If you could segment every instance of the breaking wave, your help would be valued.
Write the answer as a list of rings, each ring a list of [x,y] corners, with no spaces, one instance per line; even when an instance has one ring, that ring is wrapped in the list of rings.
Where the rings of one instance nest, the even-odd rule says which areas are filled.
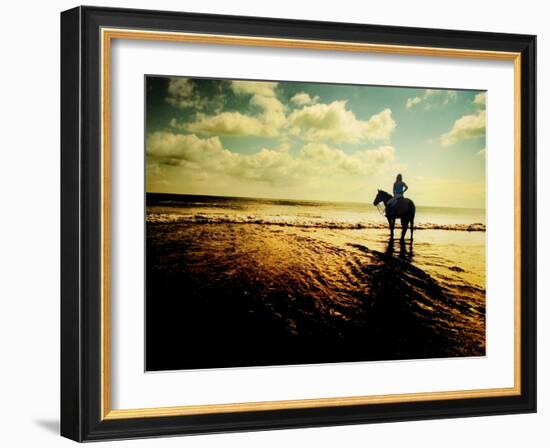
[[[146,221],[150,223],[182,223],[205,224],[254,224],[308,228],[333,229],[384,229],[388,227],[387,222],[360,221],[360,222],[331,220],[326,218],[316,217],[310,217],[275,215],[270,216],[249,214],[237,214],[233,215],[196,213],[192,214],[160,213],[147,213]],[[446,224],[415,222],[415,230],[438,230],[461,231],[478,231],[482,232],[486,231],[486,227],[483,223],[460,224]],[[395,227],[400,228],[398,220]]]

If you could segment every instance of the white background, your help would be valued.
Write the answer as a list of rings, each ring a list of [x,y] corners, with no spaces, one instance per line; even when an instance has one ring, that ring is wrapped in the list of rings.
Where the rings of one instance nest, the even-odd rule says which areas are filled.
[[[0,98],[2,165],[0,184],[2,211],[0,250],[2,265],[0,332],[2,359],[0,373],[1,423],[0,442],[6,446],[69,446],[72,442],[58,437],[59,389],[59,29],[59,12],[77,4],[69,1],[27,2],[8,3],[3,6],[1,92]],[[396,0],[392,2],[370,3],[344,0],[334,3],[290,1],[264,2],[240,0],[188,2],[160,0],[154,1],[105,1],[88,4],[203,12],[311,19],[538,34],[538,63],[539,229],[548,228],[547,187],[542,184],[542,175],[550,169],[550,160],[544,152],[545,125],[550,119],[548,91],[544,82],[550,57],[545,39],[548,34],[548,11],[543,10],[543,1],[485,2],[464,0],[459,3]],[[550,318],[543,299],[548,293],[548,257],[542,253],[550,251],[550,239],[540,232],[539,244],[539,413],[535,415],[492,417],[253,433],[118,442],[109,446],[207,446],[244,447],[297,445],[335,446],[382,446],[463,447],[467,445],[509,447],[521,445],[533,447],[547,446],[550,439],[550,398],[544,377],[548,369],[548,356],[542,357],[550,336],[540,323]]]

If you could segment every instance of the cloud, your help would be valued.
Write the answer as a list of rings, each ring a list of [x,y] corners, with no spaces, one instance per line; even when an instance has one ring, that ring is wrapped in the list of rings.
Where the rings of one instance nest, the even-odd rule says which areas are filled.
[[[304,92],[300,92],[296,94],[289,100],[298,106],[302,106],[316,103],[320,100],[318,96],[313,97],[313,98],[307,93]]]
[[[411,97],[406,100],[406,108],[409,109],[415,106],[421,102],[422,100],[422,98],[417,96],[418,97]]]
[[[161,164],[176,166],[188,163],[194,163],[203,164],[204,160],[228,158],[233,157],[229,151],[225,150],[220,139],[216,136],[202,139],[193,134],[188,135],[176,134],[169,132],[159,131],[148,135],[146,141],[146,154],[152,161],[156,161]]]
[[[217,113],[221,111],[225,104],[225,95],[221,93],[213,94],[208,97],[202,97],[199,92],[196,84],[193,80],[186,78],[170,78],[167,90],[166,102],[175,107],[184,108],[192,108],[199,111],[207,108]],[[220,92],[221,92],[221,85],[217,85]]]
[[[192,80],[185,78],[171,78],[168,85],[166,101],[171,105],[182,108],[190,108],[203,109],[207,102],[207,99],[201,99]]]
[[[457,92],[452,90],[434,89],[426,89],[423,95],[419,96],[411,97],[407,98],[405,105],[406,109],[411,109],[417,106],[422,103],[424,103],[424,109],[428,110],[435,106],[446,105],[457,100]]]
[[[371,174],[377,170],[377,168],[395,158],[395,149],[390,146],[384,146],[374,149],[366,149],[358,151],[352,154],[347,154],[342,149],[335,148],[323,143],[308,143],[302,149],[299,154],[300,159],[304,165],[308,164],[317,172],[323,171],[325,174],[329,173],[333,174],[338,173],[365,175]]]
[[[240,135],[265,136],[276,135],[275,130],[268,128],[259,118],[243,114],[239,112],[223,112],[216,115],[206,115],[202,113],[198,113],[194,122],[188,123],[180,123],[173,119],[170,124],[174,127],[186,130],[195,133],[206,133],[222,135]]]
[[[288,130],[290,135],[310,141],[329,141],[335,143],[356,143],[366,140],[377,140],[388,141],[396,126],[390,109],[386,109],[366,120],[359,120],[352,111],[346,109],[346,101],[335,101],[329,104],[317,103],[318,97],[313,98],[303,91],[293,96],[291,101],[304,106],[287,114],[287,107],[278,99],[276,90],[278,85],[276,82],[248,81],[232,81],[229,86],[236,95],[249,96],[249,107],[260,111],[254,114],[237,111],[226,111],[214,114],[197,113],[193,122],[179,122],[175,119],[171,121],[171,126],[193,133],[219,135],[273,137],[280,137],[283,130]],[[189,98],[194,89],[184,82],[178,89],[180,98]]]
[[[279,84],[276,82],[256,81],[252,81],[232,80],[230,86],[234,93],[238,94],[253,95],[268,96],[275,97],[276,95],[275,90]]]
[[[482,92],[477,94],[476,94],[474,98],[473,103],[479,106],[481,106],[485,107],[486,103],[486,92]]]
[[[284,134],[283,130],[288,130],[290,135],[310,141],[323,141],[337,143],[357,143],[367,140],[388,141],[396,126],[391,109],[385,109],[366,120],[359,120],[351,110],[346,109],[346,101],[335,101],[329,104],[317,103],[318,97],[311,98],[307,93],[301,92],[293,96],[291,101],[306,105],[287,114],[287,107],[277,97],[277,83],[256,81],[231,81],[230,87],[234,94],[248,96],[251,110],[256,109],[257,113],[245,113],[238,111],[226,111],[214,114],[197,113],[193,122],[179,122],[173,118],[171,126],[193,133],[219,135],[273,137],[279,137]],[[184,83],[179,89],[180,97],[188,98],[194,88]]]
[[[391,109],[386,109],[365,121],[357,119],[352,111],[346,109],[346,101],[335,101],[329,104],[319,103],[293,111],[287,118],[290,133],[310,141],[331,141],[335,143],[357,143],[363,140],[388,140],[397,125],[392,117]]]
[[[160,131],[150,134],[147,138],[146,147],[148,162],[180,169],[183,177],[197,173],[202,173],[204,179],[208,179],[210,174],[224,175],[243,180],[266,182],[273,184],[278,183],[284,184],[290,181],[294,182],[301,176],[302,170],[298,168],[300,161],[293,157],[282,146],[274,149],[263,148],[252,154],[245,155],[233,152],[225,148],[218,137],[201,138],[193,134],[187,135]]]
[[[205,133],[221,135],[275,137],[279,135],[279,131],[285,124],[285,113],[286,107],[277,99],[275,90],[277,86],[276,82],[232,81],[230,85],[234,93],[238,95],[251,95],[250,105],[259,108],[261,112],[255,115],[246,114],[236,111],[228,111],[212,115],[197,113],[195,121],[188,123],[179,123],[175,120],[171,121],[172,126],[195,133]]]
[[[443,99],[442,101],[444,105],[448,104],[448,103],[456,101],[457,97],[457,95],[456,91],[449,90],[443,95]]]
[[[485,135],[486,125],[486,114],[485,110],[481,110],[476,114],[466,115],[456,120],[451,130],[440,137],[440,142],[442,146],[450,146],[462,140],[481,137]]]
[[[342,150],[323,143],[310,142],[293,155],[284,143],[276,148],[262,148],[251,154],[244,154],[233,152],[225,148],[218,137],[201,138],[193,134],[185,135],[162,131],[148,134],[146,145],[148,166],[164,166],[182,170],[181,176],[186,176],[190,173],[202,173],[208,179],[210,174],[229,176],[238,180],[262,182],[274,185],[284,186],[305,184],[314,180],[320,184],[339,175],[363,176],[375,173],[381,167],[395,159],[395,149],[389,145],[371,149],[363,149],[350,154]],[[160,170],[156,168],[148,171],[153,180]]]

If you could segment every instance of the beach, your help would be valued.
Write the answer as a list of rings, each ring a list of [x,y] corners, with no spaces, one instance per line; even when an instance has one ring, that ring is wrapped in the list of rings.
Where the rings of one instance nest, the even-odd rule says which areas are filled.
[[[458,357],[485,356],[485,210],[417,206],[414,241],[389,240],[389,230],[385,219],[372,204],[180,195],[148,194],[146,215],[146,370],[164,370]]]

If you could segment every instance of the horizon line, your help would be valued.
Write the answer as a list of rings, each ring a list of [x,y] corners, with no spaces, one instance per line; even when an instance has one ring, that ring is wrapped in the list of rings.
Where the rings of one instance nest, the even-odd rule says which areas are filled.
[[[353,201],[331,200],[309,199],[282,198],[268,197],[237,196],[229,195],[200,194],[192,193],[179,193],[146,191],[145,194],[159,194],[181,196],[192,196],[215,197],[237,199],[273,200],[278,201],[294,201],[311,202],[334,203],[366,204],[375,207],[371,202],[359,201]],[[486,207],[468,207],[446,206],[435,205],[415,204],[420,207],[430,207],[462,209],[486,210]]]

